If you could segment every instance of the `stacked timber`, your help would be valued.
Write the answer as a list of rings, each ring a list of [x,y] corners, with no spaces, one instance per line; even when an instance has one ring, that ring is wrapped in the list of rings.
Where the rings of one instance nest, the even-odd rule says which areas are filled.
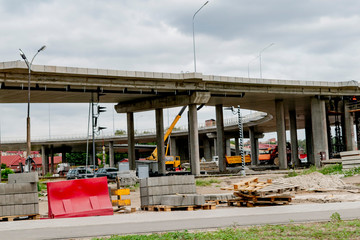
[[[343,152],[340,152],[341,159],[342,165],[342,167],[345,171],[346,170],[354,168],[360,167],[360,151],[347,151]]]
[[[280,183],[273,183],[271,179],[269,179],[266,181],[260,181],[255,177],[251,178],[247,178],[236,184],[234,184],[234,194],[236,198],[228,201],[228,206],[244,206],[251,207],[255,205],[268,204],[289,204],[292,200],[293,196],[293,192],[298,190],[298,186],[290,184]]]

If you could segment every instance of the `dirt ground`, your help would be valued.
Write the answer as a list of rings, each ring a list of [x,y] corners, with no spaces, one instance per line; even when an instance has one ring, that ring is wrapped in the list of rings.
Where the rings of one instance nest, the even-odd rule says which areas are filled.
[[[274,174],[258,175],[259,180],[264,181],[271,178],[274,181],[289,183],[299,186],[300,190],[296,192],[291,204],[325,203],[332,202],[339,202],[360,201],[360,175],[345,178],[341,178],[341,176],[332,176],[324,175],[316,172],[311,174],[289,178],[284,178],[284,175],[280,174]],[[234,177],[215,177],[221,182],[217,183],[213,183],[211,186],[201,187],[197,186],[197,194],[210,194],[225,193],[232,192],[229,190],[221,190],[222,187],[230,187],[240,181],[243,177],[232,176]],[[125,212],[130,212],[130,208],[135,208],[137,213],[141,213],[142,211],[140,207],[140,191],[138,187],[137,189],[133,190],[127,198],[131,200],[131,206],[127,207]],[[48,212],[48,204],[46,194],[45,192],[43,196],[39,197],[39,207],[40,215],[47,218]],[[116,188],[116,184],[109,182],[109,186]],[[227,207],[227,205],[219,206],[220,207]]]

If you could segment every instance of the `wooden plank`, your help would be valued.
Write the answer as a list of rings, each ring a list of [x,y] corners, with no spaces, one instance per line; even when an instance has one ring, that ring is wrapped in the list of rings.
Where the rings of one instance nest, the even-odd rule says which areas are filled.
[[[180,206],[174,206],[158,205],[146,206],[142,207],[143,210],[150,211],[167,211],[165,212],[172,211],[180,210],[191,211],[200,209],[205,210],[211,210],[216,209],[216,205],[211,203],[208,204],[200,205]]]
[[[343,161],[342,163],[343,167],[345,165],[360,165],[360,159],[358,160],[357,160],[349,161],[351,160],[347,161]]]
[[[356,155],[360,155],[360,151],[358,150],[354,151],[348,151],[340,152],[340,155],[341,157],[346,156]]]
[[[40,215],[38,214],[32,214],[28,215],[23,215],[7,216],[2,216],[1,215],[0,220],[5,221],[27,220],[38,220],[40,219]]]

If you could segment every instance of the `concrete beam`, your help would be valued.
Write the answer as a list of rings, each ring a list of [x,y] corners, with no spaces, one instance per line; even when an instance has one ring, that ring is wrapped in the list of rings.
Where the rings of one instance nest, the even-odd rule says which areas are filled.
[[[117,113],[135,112],[152,110],[162,108],[167,108],[172,107],[183,106],[191,104],[205,104],[209,101],[211,96],[209,92],[195,92],[190,95],[183,96],[185,95],[168,96],[160,98],[145,99],[143,100],[126,102],[115,105],[115,109]]]

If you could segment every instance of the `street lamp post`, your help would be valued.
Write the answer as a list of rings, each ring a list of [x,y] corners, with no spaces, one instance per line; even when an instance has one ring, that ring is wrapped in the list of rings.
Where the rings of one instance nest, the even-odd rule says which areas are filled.
[[[194,25],[194,21],[196,14],[210,1],[206,1],[195,13],[193,16],[192,20],[193,36],[193,44],[194,60],[194,72],[196,72],[196,60],[195,45],[195,34]]]
[[[262,60],[261,56],[262,52],[274,45],[274,43],[272,43],[266,47],[259,52],[259,58],[260,66],[259,64],[260,72],[260,79],[262,79]]]
[[[27,160],[31,158],[31,149],[30,130],[30,88],[31,74],[31,70],[32,64],[35,58],[39,52],[43,51],[46,47],[45,45],[39,49],[33,57],[30,63],[22,50],[20,49],[19,48],[20,56],[22,57],[26,64],[28,68],[28,94],[27,113]],[[28,164],[31,164],[30,160],[29,162],[28,160]],[[28,169],[30,172],[30,165]]]
[[[249,61],[248,64],[248,78],[250,78],[250,63],[257,59],[259,56],[256,56],[256,57]]]

